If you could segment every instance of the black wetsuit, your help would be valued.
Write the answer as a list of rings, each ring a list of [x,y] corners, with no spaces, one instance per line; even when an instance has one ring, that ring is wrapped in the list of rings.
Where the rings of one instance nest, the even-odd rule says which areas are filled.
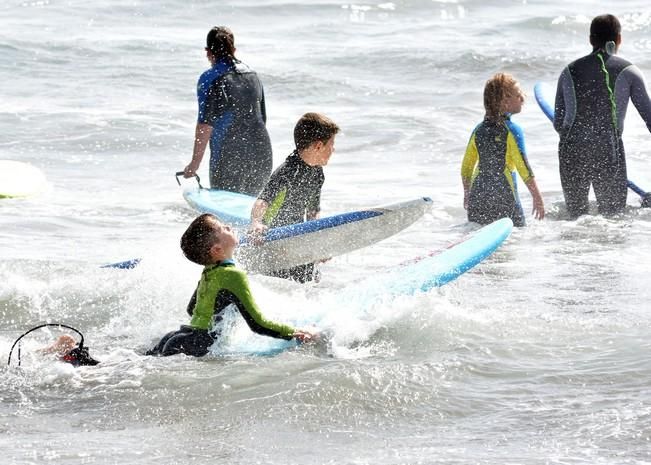
[[[263,218],[264,223],[270,228],[305,222],[307,215],[316,215],[320,210],[320,201],[321,189],[324,182],[323,168],[319,166],[308,166],[300,157],[295,150],[274,172],[258,198],[266,202],[268,207]],[[310,263],[285,270],[277,270],[271,275],[288,279],[292,279],[302,283],[313,280],[316,272],[314,264]]]
[[[573,62],[565,68],[559,79],[556,97],[554,125],[560,136],[559,149],[559,167],[562,187],[569,214],[573,217],[588,213],[588,197],[590,185],[593,186],[600,214],[614,214],[622,211],[626,205],[627,187],[627,172],[622,134],[629,97],[651,131],[651,105],[640,70],[625,59],[598,50]]]
[[[241,62],[230,62],[222,60],[218,62],[200,77],[197,91],[199,106],[198,122],[214,126],[210,142],[210,184],[212,188],[244,193],[255,196],[259,193],[270,175],[273,161],[271,143],[265,126],[266,112],[263,88],[255,72]]]

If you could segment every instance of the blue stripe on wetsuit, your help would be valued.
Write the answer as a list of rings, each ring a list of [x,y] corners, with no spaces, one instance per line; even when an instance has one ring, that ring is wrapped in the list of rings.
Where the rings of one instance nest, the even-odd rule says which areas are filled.
[[[205,118],[205,109],[209,91],[214,82],[230,70],[231,64],[221,59],[212,67],[200,76],[197,86],[198,112],[198,123],[205,124],[209,124]],[[225,136],[233,122],[234,118],[233,112],[224,112],[213,124],[213,131],[211,136],[210,145],[211,154],[210,163],[210,171],[214,170],[221,154],[221,146]]]
[[[525,146],[524,138],[524,134],[520,126],[515,123],[511,120],[509,114],[509,118],[505,119],[505,123],[507,127],[513,135],[521,154],[522,158],[526,165],[529,172],[532,172],[528,162]],[[513,185],[516,208],[520,211],[523,218],[525,217],[519,196],[518,189],[517,176],[515,171],[512,171],[511,175],[513,180]]]

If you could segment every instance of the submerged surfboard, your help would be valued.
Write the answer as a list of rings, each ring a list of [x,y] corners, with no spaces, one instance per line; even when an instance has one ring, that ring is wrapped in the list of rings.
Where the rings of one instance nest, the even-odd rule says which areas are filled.
[[[338,297],[342,302],[353,303],[352,308],[345,309],[348,315],[358,312],[362,315],[366,314],[369,308],[383,301],[403,295],[411,295],[421,292],[426,292],[449,283],[479,264],[501,246],[511,233],[514,223],[508,218],[504,218],[482,228],[442,250],[427,253],[392,268],[386,273],[376,273],[368,279],[352,284],[342,290]],[[269,356],[297,346],[298,342],[259,337],[248,341],[248,346],[235,343],[229,346],[216,348],[215,353],[221,355],[246,355]],[[317,317],[317,321],[306,321],[306,316],[302,315],[289,322],[300,327],[312,324],[318,328],[322,322]]]
[[[537,82],[534,86],[534,95],[540,108],[550,121],[553,123],[555,114],[555,90],[547,84],[542,82]],[[642,207],[651,207],[651,193],[645,191],[630,180],[628,180],[627,185],[631,190],[642,197]]]
[[[27,163],[10,160],[0,160],[0,198],[5,198],[26,197],[37,194],[44,190],[46,186],[46,178],[42,171],[34,166]]]
[[[252,245],[245,236],[240,242],[240,246],[236,252],[236,258],[247,271],[255,273],[264,273],[330,258],[347,253],[374,244],[399,232],[411,225],[431,209],[432,202],[430,198],[424,197],[409,201],[336,215],[269,230],[265,236],[265,241],[260,245]]]

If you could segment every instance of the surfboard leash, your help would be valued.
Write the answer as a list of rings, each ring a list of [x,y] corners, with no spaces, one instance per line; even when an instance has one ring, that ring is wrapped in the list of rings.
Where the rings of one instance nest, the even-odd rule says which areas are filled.
[[[29,334],[44,327],[52,327],[65,328],[75,332],[79,335],[80,340],[76,346],[61,357],[61,361],[67,362],[75,366],[92,366],[96,365],[100,362],[89,355],[88,347],[84,347],[84,337],[82,333],[75,328],[65,324],[57,323],[44,323],[30,329],[19,336],[14,342],[9,353],[7,365],[10,367],[14,348],[18,345],[17,355],[18,361],[17,366],[21,366],[21,350],[20,341]]]

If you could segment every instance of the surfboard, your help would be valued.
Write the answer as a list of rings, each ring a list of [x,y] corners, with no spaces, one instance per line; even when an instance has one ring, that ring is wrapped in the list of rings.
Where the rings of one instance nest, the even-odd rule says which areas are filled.
[[[42,171],[36,167],[30,164],[22,162],[10,160],[0,160],[0,198],[7,198],[26,197],[40,193],[46,188],[46,178]]]
[[[236,260],[250,273],[264,273],[314,262],[344,254],[374,244],[399,232],[411,225],[431,209],[432,201],[428,196],[408,201],[335,215],[301,223],[272,229],[267,232],[262,244],[254,245],[245,237],[241,238],[240,245],[236,252]]]
[[[453,281],[491,255],[509,236],[513,227],[512,219],[504,218],[483,227],[453,244],[442,250],[428,253],[403,263],[384,276],[381,281],[385,292],[394,295],[410,295],[420,292],[427,292],[433,288],[442,286]],[[378,280],[374,278],[368,284],[374,287],[378,284]]]
[[[240,245],[236,251],[235,258],[241,267],[251,273],[267,273],[338,256],[376,243],[406,229],[431,209],[432,201],[428,196],[408,201],[356,211],[339,214],[301,223],[271,229],[266,232],[263,243],[255,246],[244,234],[240,240]],[[104,265],[103,268],[133,269],[141,260],[138,258]],[[234,199],[238,196],[249,197],[242,194],[235,194]],[[240,227],[245,226],[240,222]]]
[[[238,193],[214,189],[208,189],[200,187],[184,188],[183,196],[187,203],[194,209],[202,213],[210,213],[237,228],[245,228],[249,225],[251,211],[256,198],[245,194]]]
[[[385,273],[378,273],[360,282],[356,282],[343,289],[337,296],[338,301],[347,303],[346,316],[365,315],[371,307],[381,302],[385,303],[396,297],[426,292],[450,283],[480,263],[495,252],[509,236],[514,225],[509,218],[504,218],[485,226],[443,249],[429,252],[397,265]],[[240,343],[234,342],[225,347],[217,347],[214,353],[220,355],[237,355],[270,356],[298,346],[298,342],[267,338],[248,338]],[[319,328],[325,315],[310,322],[303,314],[288,322],[298,327],[312,325]]]
[[[550,121],[553,123],[555,114],[554,101],[555,103],[555,90],[549,85],[542,82],[537,82],[534,86],[534,95],[540,108]],[[651,192],[647,192],[645,191],[630,180],[627,181],[627,187],[643,198],[642,199],[642,207],[646,208],[651,207]]]

